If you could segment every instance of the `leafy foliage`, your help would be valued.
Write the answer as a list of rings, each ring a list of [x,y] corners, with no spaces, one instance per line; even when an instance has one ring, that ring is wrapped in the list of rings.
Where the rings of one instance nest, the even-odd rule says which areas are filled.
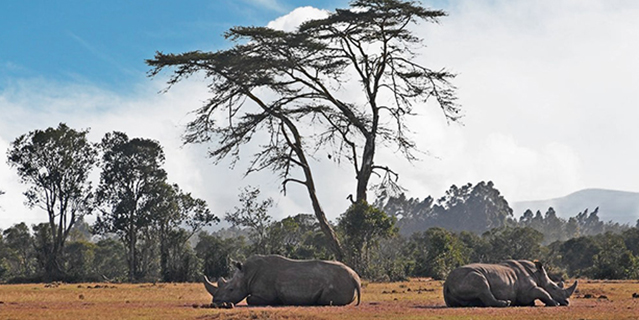
[[[29,227],[24,223],[19,223],[3,231],[2,234],[2,260],[4,271],[3,276],[9,278],[18,277],[29,278],[35,275],[36,269],[34,244],[33,239],[29,231]]]
[[[382,239],[388,239],[396,235],[398,230],[395,226],[395,218],[386,214],[381,210],[363,201],[359,201],[351,206],[339,219],[338,224],[338,228],[343,235],[345,247],[347,248],[348,256],[347,260],[352,267],[361,274],[367,276],[371,265],[371,261],[377,250]]]
[[[247,186],[239,196],[240,207],[235,207],[234,212],[226,212],[225,220],[229,222],[234,226],[245,227],[249,229],[249,236],[255,246],[255,252],[259,254],[266,254],[271,249],[267,247],[268,230],[271,223],[271,218],[268,214],[268,210],[273,204],[273,198],[268,198],[260,202],[258,198],[261,191],[257,188]]]
[[[268,245],[271,254],[279,254],[296,259],[324,259],[329,260],[335,257],[329,250],[329,241],[322,232],[318,222],[313,215],[305,214],[299,214],[295,216],[290,216],[280,221],[272,223],[268,229]]]
[[[146,274],[141,267],[141,253],[137,242],[144,241],[145,229],[147,230],[152,226],[154,209],[161,201],[160,196],[165,187],[166,173],[161,167],[164,161],[164,154],[158,142],[152,140],[136,138],[130,140],[127,135],[121,132],[114,132],[105,134],[100,145],[103,151],[102,168],[98,193],[98,202],[102,209],[96,221],[95,232],[101,234],[116,233],[126,245],[128,252],[129,280],[132,281]],[[146,241],[152,240],[146,237]]]
[[[411,274],[415,276],[429,276],[438,279],[445,279],[449,272],[453,269],[469,262],[467,253],[469,251],[462,241],[451,232],[441,228],[432,228],[422,233],[416,233],[412,235],[409,242],[412,250],[412,254],[415,260],[414,267]]]
[[[426,230],[433,227],[439,227],[453,231],[470,231],[480,234],[494,228],[511,225],[512,210],[508,203],[490,181],[486,183],[482,181],[474,186],[469,183],[461,187],[451,186],[444,196],[435,202],[431,196],[427,197],[422,201],[413,198],[408,199],[402,194],[397,197],[390,197],[386,199],[379,199],[376,203],[389,213],[400,218],[398,224],[401,229],[401,233],[407,236],[414,232]]]
[[[92,208],[93,195],[88,177],[97,160],[97,152],[92,144],[86,138],[88,131],[77,131],[70,128],[65,124],[60,123],[57,128],[48,128],[44,130],[36,130],[20,136],[13,141],[8,152],[8,163],[15,168],[22,182],[30,186],[25,193],[28,207],[39,207],[46,211],[48,218],[48,237],[41,240],[49,241],[41,247],[46,249],[43,257],[45,265],[46,276],[53,279],[58,279],[62,277],[61,256],[69,232],[79,217],[91,213]]]
[[[243,237],[234,237],[224,239],[215,235],[211,235],[206,232],[199,233],[199,240],[195,248],[196,255],[202,262],[202,273],[213,279],[220,277],[228,277],[233,274],[233,268],[229,260],[236,259],[242,262],[246,257],[246,252],[247,245]]]

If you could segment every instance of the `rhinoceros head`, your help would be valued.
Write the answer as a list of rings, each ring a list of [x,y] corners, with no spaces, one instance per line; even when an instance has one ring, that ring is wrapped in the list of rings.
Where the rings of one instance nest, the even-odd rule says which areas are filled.
[[[563,282],[559,285],[551,280],[543,266],[539,261],[535,261],[535,265],[537,269],[536,274],[537,281],[538,285],[548,292],[553,299],[560,305],[565,306],[569,305],[569,298],[574,292],[579,281],[575,281],[572,286],[567,288],[563,288]]]
[[[241,263],[237,262],[236,265],[237,269],[231,279],[227,281],[227,280],[221,277],[217,279],[217,285],[210,282],[206,276],[204,276],[204,283],[206,290],[213,296],[212,302],[215,303],[229,302],[236,304],[242,300],[248,295],[248,291],[246,287]]]

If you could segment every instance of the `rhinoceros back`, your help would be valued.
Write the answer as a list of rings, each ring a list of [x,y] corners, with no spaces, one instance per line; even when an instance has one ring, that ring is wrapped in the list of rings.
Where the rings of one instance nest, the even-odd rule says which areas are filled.
[[[339,262],[316,260],[293,260],[277,255],[259,256],[250,257],[245,263],[245,271],[248,278],[249,296],[247,300],[250,303],[276,305],[345,305],[351,303],[357,297],[359,305],[361,286],[359,276],[349,267]]]

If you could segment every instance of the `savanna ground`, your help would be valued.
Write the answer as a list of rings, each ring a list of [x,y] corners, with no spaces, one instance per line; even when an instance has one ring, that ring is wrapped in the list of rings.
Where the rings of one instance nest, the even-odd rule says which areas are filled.
[[[221,309],[203,308],[211,299],[202,284],[107,284],[99,283],[71,284],[40,284],[0,285],[0,319],[199,319],[203,320],[216,319],[392,319],[513,319],[519,320],[530,319],[639,319],[639,298],[635,298],[639,293],[639,281],[613,281],[581,280],[569,307],[546,308],[539,304],[535,307],[500,308],[474,308],[454,309],[445,307],[442,294],[442,282],[428,279],[413,279],[408,282],[386,283],[366,283],[363,289],[361,306],[350,305],[345,307],[247,307],[244,302],[232,309]]]

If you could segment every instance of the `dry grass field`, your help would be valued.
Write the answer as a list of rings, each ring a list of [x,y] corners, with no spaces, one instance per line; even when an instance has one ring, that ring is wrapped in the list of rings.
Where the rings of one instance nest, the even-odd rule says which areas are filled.
[[[201,284],[46,284],[0,285],[0,319],[160,319],[342,319],[346,320],[365,319],[513,319],[519,320],[532,319],[639,319],[639,298],[633,298],[634,293],[639,294],[639,281],[595,281],[581,280],[578,289],[569,307],[548,308],[543,306],[516,308],[473,308],[457,309],[445,308],[441,291],[442,283],[428,279],[414,279],[409,282],[389,283],[367,283],[363,289],[361,306],[339,307],[249,307],[241,303],[233,309],[214,309],[201,307],[210,303],[210,297]]]

